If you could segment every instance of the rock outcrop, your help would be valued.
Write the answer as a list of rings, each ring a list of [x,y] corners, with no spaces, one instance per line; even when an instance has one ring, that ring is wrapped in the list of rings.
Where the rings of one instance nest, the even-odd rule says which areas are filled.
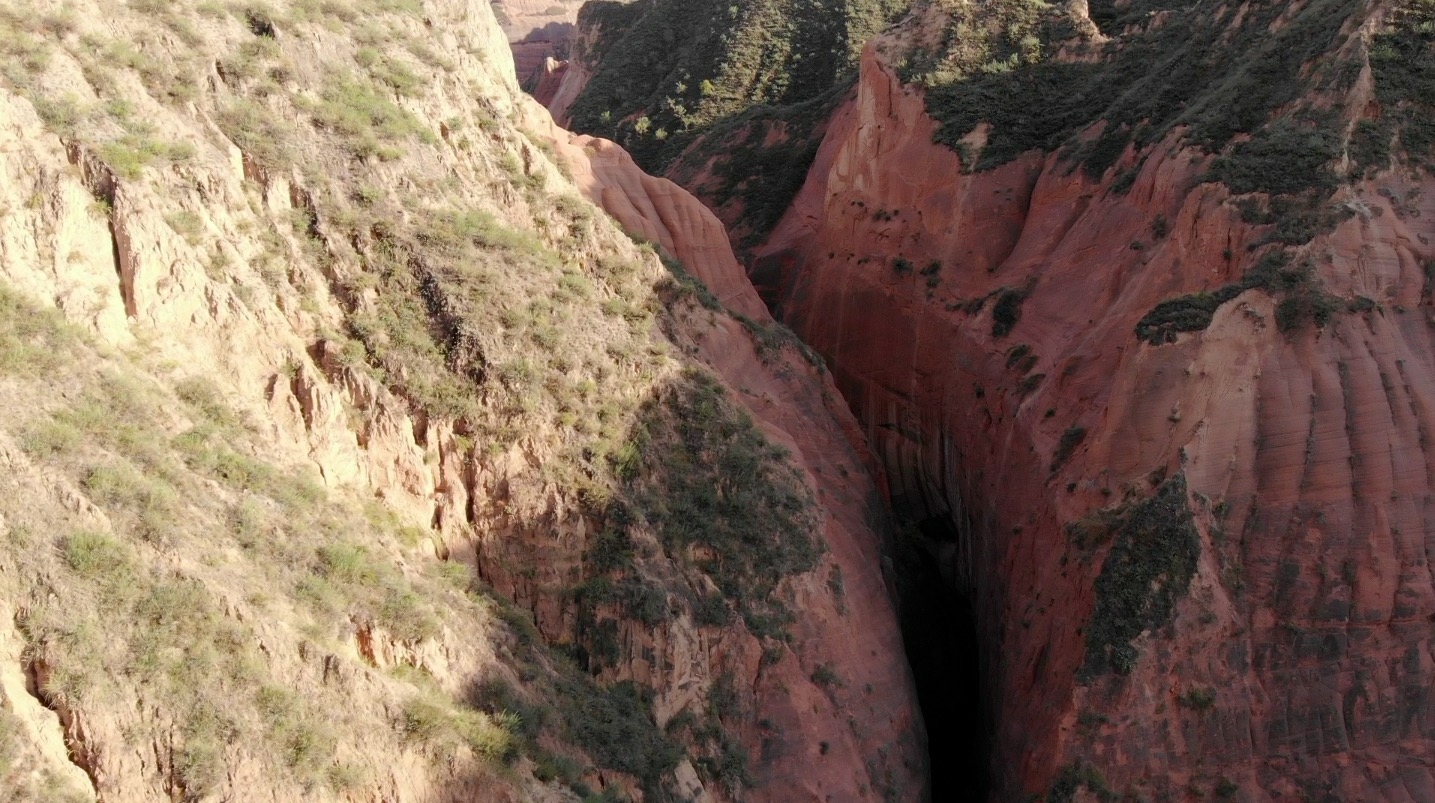
[[[833,559],[802,597],[798,657],[759,670],[752,682],[751,716],[761,721],[742,735],[763,746],[758,781],[750,797],[775,801],[867,799],[882,785],[889,796],[921,797],[927,771],[921,729],[890,590],[883,580],[884,529],[873,524],[884,520],[883,502],[873,478],[880,471],[864,447],[855,421],[823,369],[790,344],[776,354],[754,342],[754,332],[777,327],[735,258],[720,220],[693,196],[669,180],[644,174],[623,149],[608,141],[563,131],[542,109],[528,109],[534,128],[552,139],[575,184],[631,235],[655,243],[692,273],[734,317],[711,319],[677,340],[715,369],[772,439],[797,455],[827,514],[823,537]],[[738,663],[749,669],[767,662],[754,640]],[[839,681],[813,681],[819,666],[834,671]],[[841,598],[832,598],[830,577],[841,577]],[[880,767],[884,777],[872,777],[874,767]]]
[[[1172,133],[1165,141],[1124,151],[1104,177],[1091,178],[1061,155],[1032,152],[985,172],[967,173],[957,151],[939,145],[920,90],[904,84],[883,54],[903,52],[902,41],[878,39],[864,54],[858,96],[838,112],[800,196],[752,261],[752,275],[787,324],[823,356],[888,474],[893,508],[908,520],[953,518],[964,533],[949,554],[949,575],[974,598],[998,731],[992,759],[993,801],[1132,793],[1139,798],[1430,800],[1431,630],[1435,597],[1427,556],[1435,535],[1429,516],[1435,322],[1428,289],[1435,183],[1422,171],[1385,168],[1333,190],[1343,220],[1295,251],[1323,287],[1325,314],[1300,319],[1301,303],[1241,281],[1269,250],[1271,226],[1249,222],[1227,187],[1207,180],[1212,158]],[[1205,327],[1181,326],[1165,337],[1138,336],[1164,302],[1204,304],[1214,294]],[[1368,69],[1352,92],[1370,94]]]
[[[350,31],[343,12],[286,7],[191,19],[187,9],[70,12],[72,4],[0,5],[8,49],[44,55],[7,68],[0,111],[0,402],[9,413],[0,433],[0,612],[0,779],[17,789],[39,789],[118,801],[160,799],[569,800],[598,788],[640,797],[658,787],[691,800],[871,800],[920,796],[926,774],[922,728],[882,567],[887,532],[877,477],[828,375],[765,311],[711,214],[675,184],[645,175],[612,143],[567,134],[518,90],[513,64],[487,2],[430,0],[382,7],[384,37]],[[755,420],[763,452],[740,456],[757,478],[791,477],[810,529],[781,536],[813,547],[813,568],[766,579],[773,593],[755,604],[791,615],[756,634],[734,607],[743,591],[712,580],[721,544],[673,544],[616,504],[669,480],[652,468],[669,401],[689,387],[711,388],[689,434],[740,436]],[[673,273],[586,199],[713,288]],[[101,45],[128,64],[109,80],[92,60]],[[31,735],[11,751],[9,722]]]

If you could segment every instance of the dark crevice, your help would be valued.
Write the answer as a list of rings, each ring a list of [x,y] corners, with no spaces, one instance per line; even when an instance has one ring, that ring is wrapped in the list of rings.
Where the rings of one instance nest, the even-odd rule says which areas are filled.
[[[949,517],[934,517],[902,527],[896,563],[901,625],[907,659],[914,677],[928,737],[931,801],[985,801],[990,793],[989,760],[993,729],[992,709],[984,680],[977,623],[969,596],[952,581],[954,567],[943,565],[950,561],[951,547],[964,533]]]
[[[94,790],[100,790],[96,758],[89,745],[82,740],[83,730],[76,727],[74,710],[59,703],[54,696],[46,692],[43,674],[44,670],[42,662],[34,655],[28,652],[22,658],[22,670],[24,678],[24,687],[27,693],[44,708],[55,714],[61,728],[68,760],[85,774]],[[21,627],[17,616],[17,629]]]

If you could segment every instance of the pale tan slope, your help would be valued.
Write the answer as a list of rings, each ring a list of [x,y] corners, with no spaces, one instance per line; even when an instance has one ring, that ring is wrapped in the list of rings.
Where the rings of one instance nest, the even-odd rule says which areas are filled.
[[[275,37],[256,33],[266,20],[209,4],[49,3],[0,16],[7,53],[34,53],[0,90],[0,278],[22,305],[53,307],[70,325],[14,335],[34,347],[0,376],[6,406],[4,535],[14,545],[0,557],[0,597],[20,616],[22,648],[3,650],[5,703],[35,735],[15,766],[41,790],[49,773],[106,800],[194,799],[573,800],[560,781],[539,782],[526,752],[511,769],[480,755],[510,725],[464,706],[474,681],[502,677],[539,703],[552,690],[494,611],[512,616],[487,593],[463,593],[464,564],[554,642],[575,640],[574,585],[599,528],[575,483],[574,456],[598,437],[615,437],[696,358],[716,368],[774,441],[788,446],[815,492],[827,555],[817,569],[783,584],[798,613],[790,646],[757,640],[739,623],[699,626],[685,609],[653,628],[621,615],[621,660],[601,670],[603,683],[630,678],[653,690],[660,724],[686,711],[705,718],[714,681],[733,674],[739,706],[715,723],[736,735],[754,786],[733,791],[686,758],[664,784],[691,799],[869,799],[916,794],[924,774],[920,726],[882,573],[875,485],[843,432],[854,426],[821,375],[774,329],[744,279],[715,219],[682,190],[642,175],[607,144],[572,141],[518,93],[502,35],[484,2],[273,4]],[[655,316],[667,271],[578,196],[602,201],[626,227],[667,247],[752,324],[681,301],[677,327],[664,335]],[[193,638],[156,653],[146,601],[182,592]],[[406,340],[405,319],[424,308],[454,325],[447,364]],[[220,637],[234,643],[209,683],[156,670]],[[93,575],[77,549],[107,551],[116,543],[139,596]],[[403,262],[368,265],[408,253],[433,275],[473,282],[465,293],[401,284]],[[581,781],[639,794],[633,777],[590,770]],[[545,730],[544,746],[583,765],[593,757]],[[665,578],[694,582],[648,535]],[[294,700],[297,724],[275,719],[274,700]],[[477,393],[453,376],[503,375]],[[28,700],[12,692],[15,672],[33,677]],[[108,643],[115,655],[94,665],[90,643]],[[448,239],[457,225],[474,225],[473,242]],[[836,672],[841,685],[813,681],[819,666]],[[217,713],[197,719],[190,691]],[[63,726],[69,756],[55,750]]]

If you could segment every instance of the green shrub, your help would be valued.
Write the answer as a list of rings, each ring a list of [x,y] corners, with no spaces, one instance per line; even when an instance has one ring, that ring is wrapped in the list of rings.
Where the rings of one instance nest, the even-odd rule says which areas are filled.
[[[480,712],[459,710],[446,701],[435,697],[417,696],[404,703],[401,718],[401,730],[405,736],[415,741],[434,747],[449,748],[462,744],[489,761],[508,761],[513,758],[516,745],[502,717],[495,717]]]
[[[1196,711],[1204,711],[1213,707],[1216,697],[1215,690],[1210,688],[1193,688],[1178,696],[1177,701],[1180,705]]]
[[[1296,331],[1311,321],[1321,328],[1327,325],[1335,313],[1348,306],[1343,300],[1324,292],[1309,262],[1292,264],[1285,251],[1278,249],[1267,252],[1238,282],[1224,286],[1214,291],[1191,294],[1161,302],[1139,321],[1135,330],[1138,338],[1153,345],[1174,343],[1181,332],[1202,331],[1209,326],[1217,308],[1249,289],[1260,289],[1278,298],[1276,317],[1278,329],[1285,333]]]
[[[184,162],[192,159],[195,154],[194,146],[188,143],[163,143],[135,134],[127,134],[119,139],[102,145],[99,149],[98,156],[121,178],[136,180],[142,176],[144,169],[152,165]]]
[[[231,431],[239,429],[240,421],[232,408],[225,402],[222,394],[212,381],[202,377],[194,376],[179,381],[175,387],[176,395],[207,422],[222,430]]]
[[[625,492],[632,500],[631,509],[654,527],[667,553],[684,561],[696,553],[696,565],[706,572],[755,633],[781,634],[790,615],[776,590],[783,577],[815,569],[821,553],[810,491],[783,451],[771,445],[746,413],[734,407],[720,384],[709,375],[693,371],[646,411],[637,440],[643,463]]]
[[[321,576],[334,583],[371,587],[379,585],[381,578],[381,570],[365,547],[352,544],[341,543],[321,547],[318,552]]]
[[[79,337],[54,309],[39,307],[6,286],[0,285],[0,375],[36,376],[53,372],[61,368],[68,356],[70,347],[79,342]]]
[[[721,593],[699,595],[692,605],[694,621],[701,626],[725,626],[730,620],[731,612],[730,607]]]
[[[163,480],[142,474],[125,464],[114,463],[94,466],[84,479],[84,488],[102,505],[131,514],[136,532],[147,540],[162,542],[169,540],[177,524],[179,498],[174,489]]]
[[[1140,339],[1153,345],[1176,342],[1178,333],[1204,330],[1209,326],[1218,307],[1237,296],[1243,289],[1238,285],[1228,285],[1213,292],[1201,292],[1163,301],[1144,316],[1136,325],[1136,334]]]
[[[316,125],[339,136],[353,155],[359,158],[377,157],[382,160],[393,160],[403,156],[402,142],[415,138],[431,142],[434,136],[417,119],[366,83],[350,79],[338,79],[325,87],[321,94],[321,101],[312,108]]]
[[[1126,674],[1136,665],[1137,653],[1132,642],[1145,630],[1155,630],[1170,621],[1177,602],[1187,591],[1199,557],[1200,541],[1186,497],[1185,475],[1179,474],[1163,483],[1151,497],[1130,508],[1113,521],[1115,537],[1095,584],[1096,605],[1085,630],[1086,652],[1079,676],[1086,683],[1107,672]]]
[[[1052,785],[1045,799],[1049,803],[1071,803],[1075,798],[1077,792],[1084,788],[1102,803],[1113,803],[1121,797],[1108,787],[1102,774],[1092,765],[1083,761],[1076,761],[1062,767]]]
[[[88,120],[89,113],[80,107],[78,99],[70,94],[59,98],[39,96],[33,98],[32,103],[37,113],[45,124],[62,139],[73,140]]]
[[[234,98],[221,105],[216,116],[217,123],[226,136],[253,162],[265,170],[281,170],[292,161],[295,133],[291,127],[281,119],[278,113],[265,107],[259,103],[245,98]]]
[[[663,776],[676,767],[683,751],[656,726],[650,713],[652,705],[651,692],[630,681],[623,681],[605,689],[586,677],[575,676],[559,679],[559,690],[565,701],[563,712],[566,736],[603,766],[627,773],[639,779],[645,790],[656,790]]]
[[[1275,315],[1278,329],[1282,332],[1287,333],[1298,330],[1307,322],[1313,322],[1319,328],[1326,326],[1332,316],[1344,306],[1339,298],[1315,290],[1286,296],[1277,305]]]
[[[30,454],[37,457],[51,457],[73,452],[85,443],[85,434],[70,422],[52,419],[35,423],[25,429],[21,437],[22,447]]]
[[[1005,365],[1009,369],[1017,368],[1020,374],[1027,374],[1036,364],[1038,357],[1032,353],[1031,347],[1027,344],[1018,344],[1007,351]]]
[[[133,569],[131,552],[125,546],[108,535],[94,532],[79,532],[65,538],[62,543],[62,554],[67,566],[78,574],[88,579],[97,580],[107,577],[125,579]]]
[[[1018,382],[1016,390],[1019,397],[1024,398],[1034,392],[1044,380],[1046,376],[1044,373],[1036,373],[1025,376]]]
[[[826,664],[818,664],[814,669],[811,676],[811,680],[816,684],[825,687],[837,687],[843,685],[840,677],[832,667]]]
[[[920,271],[920,275],[925,278],[928,291],[933,290],[940,285],[942,265],[941,261],[932,261]]]
[[[1217,159],[1211,169],[1212,177],[1223,182],[1236,194],[1262,192],[1274,195],[1297,195],[1312,189],[1326,194],[1334,188],[1337,182],[1327,166],[1340,155],[1341,142],[1338,135],[1329,129],[1326,121],[1300,121],[1281,119],[1261,128],[1252,139],[1234,145],[1227,154]]]

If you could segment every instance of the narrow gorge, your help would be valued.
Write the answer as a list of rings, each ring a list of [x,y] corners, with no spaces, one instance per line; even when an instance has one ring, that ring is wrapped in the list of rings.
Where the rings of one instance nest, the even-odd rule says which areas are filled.
[[[542,803],[789,801],[1435,801],[1435,456],[1427,444],[1435,416],[1435,7],[1430,0],[1270,0],[1189,4],[1155,0],[590,0],[0,0],[0,801],[538,801]]]
[[[651,0],[622,8],[596,2],[580,13],[572,63],[556,66],[536,90],[557,116],[612,137],[705,200],[723,219],[769,309],[823,357],[881,467],[902,556],[896,587],[907,581],[905,632],[932,745],[934,799],[971,799],[989,774],[991,799],[1432,800],[1429,686],[1434,589],[1428,569],[1430,350],[1432,16],[1428,3],[1063,4],[921,2],[865,45],[835,97],[768,83],[777,62],[811,43],[757,22],[782,3],[760,4],[696,30],[675,22],[668,3]],[[964,659],[980,664],[977,704],[966,704]],[[922,666],[933,665],[953,696],[934,694]],[[734,85],[757,103],[733,110]],[[975,646],[962,636],[966,609],[975,624]],[[829,14],[860,17],[856,2]]]

